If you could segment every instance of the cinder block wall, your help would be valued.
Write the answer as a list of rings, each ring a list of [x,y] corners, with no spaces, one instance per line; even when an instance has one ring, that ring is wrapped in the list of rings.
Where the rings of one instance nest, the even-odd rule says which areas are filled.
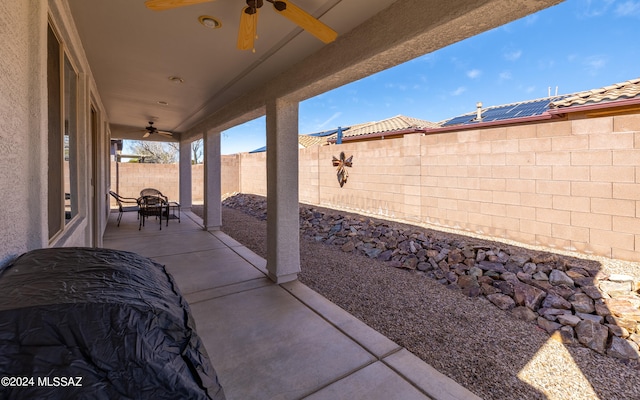
[[[204,164],[192,164],[192,204],[202,204],[204,200],[204,184],[203,186],[204,178]],[[179,169],[179,164],[175,164],[177,172]]]
[[[255,194],[266,196],[266,179],[267,175],[266,166],[266,152],[260,153],[242,153],[239,155],[241,169],[239,173],[240,179],[239,191],[244,193]],[[226,173],[224,170],[223,175]]]
[[[497,238],[504,238],[525,243],[640,262],[640,115],[613,116],[516,126],[442,133],[423,136],[411,135],[398,139],[354,143],[301,150],[299,160],[301,202],[462,230]],[[255,178],[266,168],[263,154],[243,154],[241,169],[243,176],[250,174],[253,179],[242,179],[241,192],[265,195],[265,182]],[[331,159],[339,156],[340,150],[353,157],[353,168],[348,168],[349,180],[341,189]]]
[[[299,154],[299,184],[300,202],[450,228],[547,247],[636,261],[640,261],[640,114],[570,120],[515,126],[408,136],[400,139],[381,140],[304,149]],[[222,193],[239,192],[266,195],[266,153],[222,156]],[[158,166],[147,164],[128,164],[125,173],[140,176],[127,168],[141,168],[143,177],[121,179],[122,194],[137,194],[142,187],[155,186],[164,192],[177,195],[177,164],[174,172],[150,169]],[[331,160],[342,152],[348,157],[353,156],[353,167],[348,168],[349,180],[341,189]],[[200,185],[194,168],[194,194]]]
[[[138,198],[140,194],[140,191],[145,188],[154,188],[160,191],[172,201],[177,201],[179,198],[179,173],[178,164],[155,164],[133,163],[117,163],[111,162],[111,190],[118,192],[121,196]],[[115,203],[112,200],[112,207]]]
[[[221,191],[222,195],[240,192],[240,154],[234,154],[232,155],[222,155],[221,160],[222,167],[221,174]],[[194,180],[194,189],[197,182],[201,183],[203,178],[200,178],[199,182]],[[200,198],[203,198],[202,193]]]
[[[422,218],[425,222],[538,245],[631,260],[640,260],[640,128],[640,115],[556,122],[425,136],[421,138],[421,200]]]

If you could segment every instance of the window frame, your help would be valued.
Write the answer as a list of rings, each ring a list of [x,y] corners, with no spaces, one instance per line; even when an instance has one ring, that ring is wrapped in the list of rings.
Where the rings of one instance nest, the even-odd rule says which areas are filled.
[[[77,166],[78,156],[79,100],[79,76],[59,31],[50,17],[47,26],[47,63],[48,129],[47,133],[48,145],[48,175],[47,179],[48,189],[48,235],[50,243],[54,241],[64,232],[66,227],[79,215],[78,208],[78,170]],[[69,142],[65,145],[66,138]]]

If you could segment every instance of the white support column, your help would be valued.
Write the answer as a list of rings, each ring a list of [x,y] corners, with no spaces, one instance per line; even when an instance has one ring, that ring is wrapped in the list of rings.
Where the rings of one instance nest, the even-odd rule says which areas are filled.
[[[297,279],[297,275],[300,271],[299,227],[298,172],[298,103],[277,99],[268,101],[266,108],[267,152],[267,268],[269,277],[275,282],[279,284]]]
[[[192,175],[191,152],[191,142],[187,141],[180,142],[179,165],[179,200],[182,210],[190,210],[192,205]]]
[[[204,164],[204,226],[205,230],[210,231],[220,230],[222,224],[221,213],[221,135],[220,131],[209,131],[204,134],[203,146]]]

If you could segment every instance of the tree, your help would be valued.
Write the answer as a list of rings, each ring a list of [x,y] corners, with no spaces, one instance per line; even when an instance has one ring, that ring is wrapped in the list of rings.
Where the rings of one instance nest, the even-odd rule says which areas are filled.
[[[152,163],[159,163],[166,164],[178,162],[179,147],[178,143],[168,142],[132,141],[130,145],[134,154],[144,156],[146,161]]]
[[[199,139],[199,140],[194,141],[191,143],[192,155],[192,164],[199,164],[203,162],[203,139]]]

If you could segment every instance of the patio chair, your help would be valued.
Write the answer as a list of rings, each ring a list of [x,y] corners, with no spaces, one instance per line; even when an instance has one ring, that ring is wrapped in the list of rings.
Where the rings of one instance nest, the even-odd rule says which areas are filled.
[[[145,188],[140,191],[140,197],[142,198],[148,196],[157,196],[161,198],[166,202],[168,202],[168,197],[162,194],[159,190],[152,188]]]
[[[139,199],[119,196],[120,195],[113,191],[109,191],[109,193],[116,201],[118,205],[119,213],[117,220],[117,225],[119,228],[120,222],[124,212],[135,212],[139,213]],[[126,205],[128,204],[136,204],[134,205]]]
[[[154,216],[160,220],[160,231],[162,228],[162,218],[167,217],[167,225],[168,227],[169,211],[168,201],[166,197],[161,194],[157,194],[155,195],[145,195],[140,197],[139,202],[139,231],[145,224],[145,220],[149,217]]]

